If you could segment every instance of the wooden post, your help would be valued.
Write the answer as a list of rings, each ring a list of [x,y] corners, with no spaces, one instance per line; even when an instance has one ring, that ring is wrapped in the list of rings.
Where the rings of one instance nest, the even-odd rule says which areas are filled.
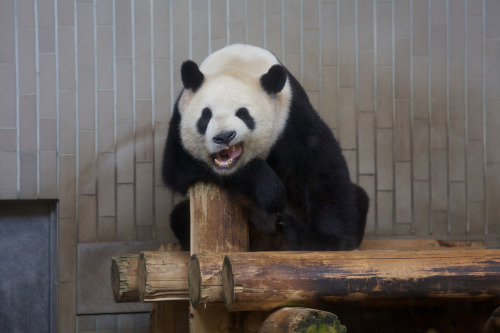
[[[277,310],[265,320],[258,333],[292,333],[299,332],[318,333],[322,332],[339,333],[347,333],[346,327],[341,324],[337,316],[329,312],[319,310],[304,308],[288,308],[290,307]]]
[[[225,303],[228,310],[237,311],[267,310],[283,306],[320,306],[325,303],[330,302],[361,300],[366,301],[382,299],[420,299],[455,298],[483,300],[494,300],[500,298],[500,251],[480,249],[460,250],[397,251],[306,252],[270,252],[232,253],[226,256],[224,260],[222,275]]]
[[[187,280],[188,276],[188,269],[189,253],[184,251],[182,252],[141,252],[138,264],[138,274],[137,283],[139,291],[138,294],[142,302],[181,300],[189,300],[189,293]]]
[[[248,235],[247,212],[240,207],[234,205],[226,193],[215,186],[200,183],[193,186],[189,191],[191,207],[191,254],[197,254],[209,252],[221,252],[248,251]],[[198,309],[190,308],[190,333],[232,332],[242,324],[238,315],[228,313],[224,307],[224,303],[201,305]],[[213,275],[220,275],[220,269]]]

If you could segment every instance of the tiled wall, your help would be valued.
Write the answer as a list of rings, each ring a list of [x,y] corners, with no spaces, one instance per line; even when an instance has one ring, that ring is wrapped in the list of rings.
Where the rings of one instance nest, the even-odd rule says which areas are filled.
[[[304,85],[312,101],[339,139],[355,180],[368,190],[372,202],[367,229],[368,236],[475,237],[500,234],[500,49],[500,2],[496,0],[329,0],[21,0],[1,0],[0,13],[0,199],[59,198],[60,225],[59,301],[61,333],[75,326],[76,242],[171,240],[167,220],[173,198],[163,189],[159,175],[163,145],[172,104],[180,89],[179,66],[187,57],[200,61],[212,51],[230,43],[245,42],[270,48]]]

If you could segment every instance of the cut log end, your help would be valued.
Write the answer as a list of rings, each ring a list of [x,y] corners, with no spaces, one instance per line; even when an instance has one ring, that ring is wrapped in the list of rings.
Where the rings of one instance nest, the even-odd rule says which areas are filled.
[[[200,270],[200,264],[196,254],[193,254],[190,258],[189,262],[188,271],[188,283],[190,295],[190,301],[193,308],[197,309],[199,305],[201,297],[201,279],[202,281]]]
[[[317,333],[321,332],[338,333],[346,333],[347,331],[345,326],[340,323],[337,316],[329,312],[306,308],[301,308],[287,307],[276,311],[264,321],[259,333],[265,333],[280,332],[287,333],[300,332]]]
[[[118,303],[133,302],[137,302],[139,298],[137,286],[137,265],[139,257],[138,255],[127,255],[119,257],[112,257],[111,274],[111,282],[114,300]]]
[[[225,305],[228,311],[230,311],[232,307],[234,300],[234,282],[231,262],[228,256],[225,256],[224,259],[222,269],[223,292],[224,296]]]

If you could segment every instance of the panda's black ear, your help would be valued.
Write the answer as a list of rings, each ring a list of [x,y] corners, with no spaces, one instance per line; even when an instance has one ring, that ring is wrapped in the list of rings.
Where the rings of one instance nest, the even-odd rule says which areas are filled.
[[[181,69],[181,76],[183,84],[185,89],[190,89],[195,93],[199,88],[203,82],[204,78],[203,73],[199,69],[198,65],[192,60],[187,60],[182,64]]]
[[[275,94],[280,92],[283,88],[286,82],[287,76],[286,70],[282,65],[276,64],[271,67],[268,72],[261,77],[260,80],[262,88],[269,94]]]

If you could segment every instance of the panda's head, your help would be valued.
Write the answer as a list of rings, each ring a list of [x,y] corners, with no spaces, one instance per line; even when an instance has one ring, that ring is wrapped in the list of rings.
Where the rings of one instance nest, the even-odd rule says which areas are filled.
[[[181,117],[180,135],[183,146],[195,158],[204,162],[218,174],[229,175],[253,159],[265,159],[284,128],[287,120],[292,94],[286,70],[269,51],[249,45],[235,44],[222,49],[210,55],[199,67],[192,61],[185,61],[180,69],[184,89],[180,97],[178,106]]]

